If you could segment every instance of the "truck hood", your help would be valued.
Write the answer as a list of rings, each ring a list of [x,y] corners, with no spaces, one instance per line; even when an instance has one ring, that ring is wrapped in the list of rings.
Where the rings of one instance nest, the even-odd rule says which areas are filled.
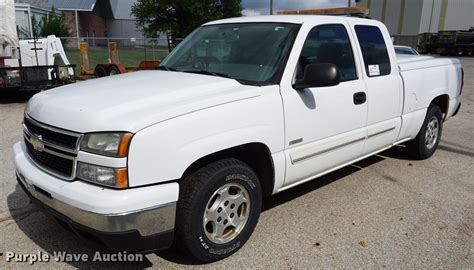
[[[243,85],[232,79],[196,74],[165,71],[142,71],[80,82],[73,84],[42,92],[32,97],[27,105],[26,112],[29,116],[40,122],[53,126],[81,133],[100,131],[123,131],[136,132],[146,127],[168,119],[218,105],[259,96],[261,92],[261,87]]]

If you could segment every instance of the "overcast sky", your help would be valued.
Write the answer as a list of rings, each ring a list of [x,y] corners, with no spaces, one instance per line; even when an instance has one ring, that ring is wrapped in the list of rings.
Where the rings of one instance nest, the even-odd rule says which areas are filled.
[[[282,10],[297,9],[312,9],[323,8],[340,7],[347,6],[349,0],[274,0],[274,11]],[[242,5],[244,9],[243,14],[247,16],[269,14],[269,6],[270,0],[242,0]],[[352,0],[352,5],[355,5],[355,0]]]

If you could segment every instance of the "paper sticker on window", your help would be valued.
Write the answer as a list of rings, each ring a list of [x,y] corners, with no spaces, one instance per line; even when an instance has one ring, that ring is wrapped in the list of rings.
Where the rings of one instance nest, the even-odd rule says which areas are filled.
[[[369,75],[370,76],[379,76],[380,74],[380,72],[379,65],[368,65]]]

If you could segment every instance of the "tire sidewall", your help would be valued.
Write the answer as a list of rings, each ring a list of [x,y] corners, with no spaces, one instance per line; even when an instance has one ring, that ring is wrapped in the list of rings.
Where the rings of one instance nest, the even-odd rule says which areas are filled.
[[[95,68],[94,75],[98,78],[99,78],[107,76],[108,73],[106,69],[102,66],[98,66]]]
[[[422,156],[426,158],[432,156],[436,150],[440,142],[442,134],[443,126],[443,122],[441,109],[437,106],[433,106],[428,109],[428,111],[427,115],[423,123],[423,126],[420,132],[419,139],[419,150]],[[426,146],[425,141],[425,136],[428,124],[432,118],[434,116],[438,119],[439,125],[438,137],[436,142],[434,146],[430,149]]]
[[[209,260],[214,260],[226,257],[234,253],[243,246],[250,236],[257,223],[261,209],[261,200],[262,202],[261,188],[257,176],[250,170],[244,167],[238,168],[230,167],[222,170],[212,176],[202,189],[203,191],[197,199],[196,197],[196,203],[193,208],[191,220],[193,227],[191,240],[196,251],[200,253],[205,257],[209,257]],[[246,188],[249,194],[251,208],[248,220],[240,234],[236,238],[229,242],[224,244],[216,244],[209,240],[203,228],[203,217],[206,206],[209,200],[216,190],[227,183],[236,183],[240,184]]]
[[[110,66],[107,72],[108,76],[112,76],[119,75],[120,73],[119,69],[116,67],[115,66],[111,66],[111,68]],[[112,74],[113,73],[115,74]]]

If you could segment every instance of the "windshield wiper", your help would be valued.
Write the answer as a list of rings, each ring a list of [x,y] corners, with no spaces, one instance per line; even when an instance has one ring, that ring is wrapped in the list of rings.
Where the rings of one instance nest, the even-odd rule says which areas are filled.
[[[156,67],[156,70],[160,70],[171,71],[177,71],[175,68],[169,67],[163,65],[159,65],[161,66]]]
[[[193,73],[200,74],[216,76],[218,77],[229,78],[234,79],[229,75],[224,73],[208,71],[209,70],[183,70],[183,72],[189,73]]]

